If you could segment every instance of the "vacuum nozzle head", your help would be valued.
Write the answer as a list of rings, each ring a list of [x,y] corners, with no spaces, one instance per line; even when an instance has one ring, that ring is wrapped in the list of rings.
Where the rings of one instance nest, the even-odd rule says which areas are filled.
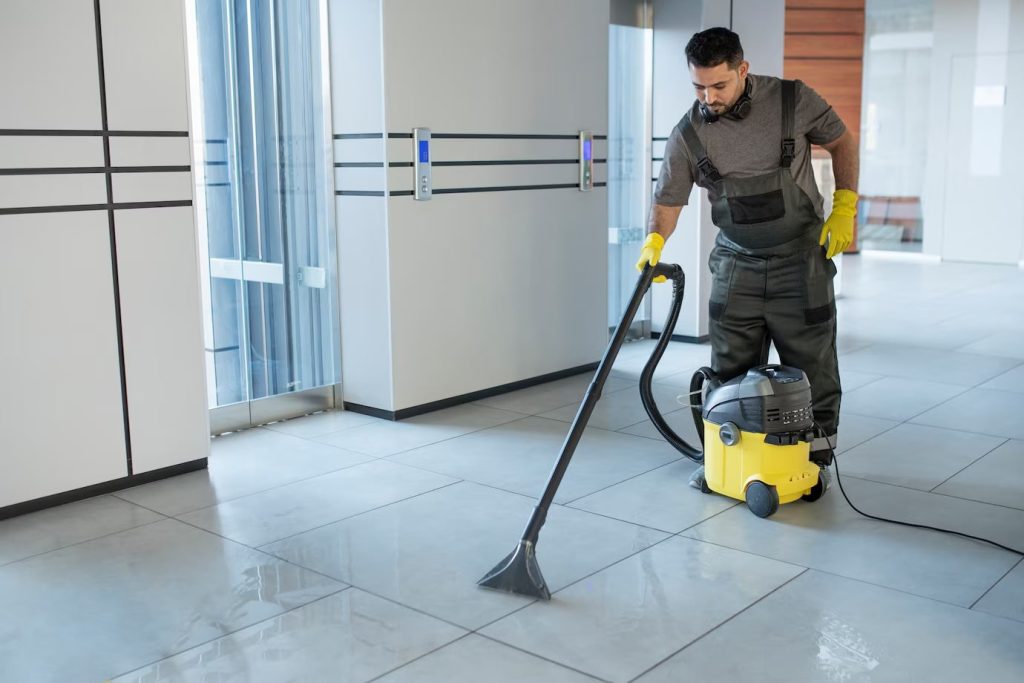
[[[546,600],[550,600],[551,595],[537,562],[535,545],[530,541],[521,540],[513,552],[500,562],[478,582],[479,586]]]

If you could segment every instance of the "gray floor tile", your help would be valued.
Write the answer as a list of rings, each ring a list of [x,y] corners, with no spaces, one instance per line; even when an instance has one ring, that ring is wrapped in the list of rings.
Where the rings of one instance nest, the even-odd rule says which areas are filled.
[[[694,426],[692,408],[681,408],[670,413],[663,410],[663,416],[670,429],[674,431],[678,437],[694,448],[701,449],[700,438]],[[618,430],[622,433],[653,439],[659,441],[665,441],[663,437],[651,421],[645,417],[642,421],[628,427]]]
[[[396,422],[378,420],[369,424],[318,437],[318,441],[349,450],[378,457],[383,457],[491,427],[522,418],[522,414],[471,404],[438,411]]]
[[[844,393],[842,400],[842,412],[899,421],[904,421],[940,404],[965,391],[965,387],[950,384],[895,377],[886,377],[854,390]]]
[[[848,392],[871,383],[884,377],[883,375],[872,373],[853,371],[855,370],[845,370],[840,363],[841,384],[844,392]]]
[[[842,360],[845,369],[851,370],[965,386],[975,386],[1009,370],[1019,364],[1018,359],[890,344],[876,344],[868,348],[845,355]]]
[[[379,418],[369,416],[346,410],[332,410],[270,424],[263,426],[267,429],[304,438],[311,438],[348,429],[377,421]]]
[[[711,365],[711,348],[709,343],[697,344],[672,340],[668,345],[655,371],[654,380],[687,386],[693,373],[698,367]],[[639,340],[625,344],[616,359],[613,369],[613,375],[637,382],[657,343],[657,340]]]
[[[937,488],[936,492],[978,501],[1017,508],[1024,509],[1024,441],[1011,440],[979,460]]]
[[[992,683],[1016,683],[1024,670],[1024,626],[960,608],[845,579],[809,571],[639,679],[638,683],[673,683],[684,680],[757,681],[767,683],[806,681],[901,683],[908,681],[984,681]]]
[[[973,609],[979,611],[1024,622],[1024,562],[1021,562],[974,605]]]
[[[989,539],[1024,551],[1024,510],[916,490],[869,482],[848,476],[843,481],[850,496],[856,505],[866,512],[898,520],[948,529]],[[991,545],[969,541],[975,547],[994,549]],[[951,539],[957,537],[946,535]]]
[[[111,496],[101,496],[0,521],[0,565],[50,551],[81,542],[164,519],[163,516]]]
[[[261,428],[256,428],[212,439],[208,469],[155,482],[117,492],[118,497],[167,515],[174,516],[310,477],[341,469],[372,460],[371,456],[360,454]]]
[[[551,603],[536,603],[483,629],[481,633],[612,682],[630,680],[802,572],[803,568],[703,543],[676,537],[612,566],[554,595]]]
[[[529,418],[394,456],[392,460],[534,497],[541,495],[569,430],[568,423],[536,417]],[[681,456],[668,443],[597,429],[586,429],[554,500],[559,503],[568,502],[677,459]]]
[[[235,541],[254,547],[275,541],[385,505],[454,483],[457,479],[386,461],[374,461],[245,497],[183,515],[179,519]]]
[[[569,506],[673,533],[677,533],[734,505],[736,501],[724,497],[705,495],[688,486],[688,478],[697,465],[688,459],[683,459],[572,502]]]
[[[962,352],[998,356],[1008,358],[1024,359],[1024,343],[1022,343],[1022,334],[1019,330],[1011,332],[1000,332],[972,342],[958,349]]]
[[[604,392],[596,406],[587,425],[608,430],[619,430],[641,422],[648,417],[642,402],[638,385],[615,392]],[[687,391],[675,386],[652,382],[652,393],[656,404],[662,413],[677,411],[688,401]],[[571,404],[555,410],[543,413],[539,416],[571,423],[579,409],[579,405]]]
[[[579,375],[511,392],[477,401],[476,404],[531,415],[546,412],[567,405],[580,403],[593,378],[593,372],[588,372]],[[604,387],[604,392],[614,392],[628,387],[635,382],[629,379],[613,376],[608,378]]]
[[[1006,439],[908,423],[898,426],[841,454],[842,473],[866,479],[929,491],[1003,443]]]
[[[290,683],[322,681],[362,683],[444,645],[464,634],[463,630],[356,589],[348,589],[116,679],[115,683]]]
[[[921,424],[940,426],[1016,439],[1024,439],[1024,394],[1013,392],[985,389],[973,389],[939,406],[916,417],[911,421]]]
[[[268,552],[473,630],[530,602],[526,598],[479,588],[475,583],[516,546],[536,500],[469,483],[461,483],[267,546]],[[553,506],[539,540],[538,558],[547,583],[553,591],[665,538],[666,534],[560,506]]]
[[[900,424],[898,421],[871,417],[854,414],[841,410],[838,446],[835,453],[840,454],[857,446]]]
[[[378,683],[478,683],[483,680],[489,683],[594,683],[598,680],[489,639],[473,634],[444,647],[380,679]]]
[[[996,389],[1008,391],[1014,391],[1020,393],[1024,393],[1024,363],[1017,367],[990,380],[980,385],[980,388],[989,389]]]
[[[815,503],[796,502],[782,506],[774,516],[766,520],[755,516],[743,506],[735,507],[686,531],[684,535],[860,580],[968,607],[1018,560],[1009,553],[975,541],[941,533],[905,527],[864,518],[849,507],[837,487]],[[842,481],[851,499],[862,510],[872,514],[979,534],[1006,542],[1024,535],[1024,519],[1019,512],[1001,508],[979,509],[981,504],[847,477]]]
[[[0,567],[0,599],[5,615],[18,615],[18,619],[0,619],[0,661],[4,662],[4,680],[64,683],[101,680],[131,670],[269,618],[344,588],[343,584],[172,520],[164,520]]]

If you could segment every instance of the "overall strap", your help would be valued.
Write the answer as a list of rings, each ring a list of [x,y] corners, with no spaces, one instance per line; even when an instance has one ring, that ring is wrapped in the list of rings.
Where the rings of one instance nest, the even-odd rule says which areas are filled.
[[[782,131],[782,151],[780,164],[781,168],[789,168],[795,157],[795,139],[794,135],[795,123],[796,89],[794,80],[781,80]]]
[[[697,160],[697,167],[701,176],[698,180],[705,179],[713,183],[721,181],[721,175],[708,156],[704,147],[694,129],[689,114],[681,120],[681,131],[683,139],[690,153],[691,157]]]

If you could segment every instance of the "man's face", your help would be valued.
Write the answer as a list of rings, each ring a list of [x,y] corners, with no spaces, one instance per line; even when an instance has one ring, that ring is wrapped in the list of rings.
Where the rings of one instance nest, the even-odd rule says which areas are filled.
[[[745,86],[745,78],[750,67],[747,61],[743,61],[734,69],[729,67],[728,63],[724,62],[713,67],[700,67],[690,64],[689,68],[697,99],[704,104],[715,114],[720,116],[726,113],[736,102],[742,94]]]

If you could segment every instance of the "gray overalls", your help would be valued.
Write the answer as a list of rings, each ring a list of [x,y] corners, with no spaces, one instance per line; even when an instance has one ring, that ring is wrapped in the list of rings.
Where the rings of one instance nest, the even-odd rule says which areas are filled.
[[[790,167],[794,157],[795,82],[781,81],[783,131],[780,164],[773,172],[751,177],[722,177],[708,156],[688,116],[683,119],[680,132],[692,158],[697,160],[696,183],[709,190],[713,221],[720,231],[708,262],[713,276],[709,308],[712,368],[724,381],[741,374],[750,368],[767,362],[769,343],[773,341],[783,364],[803,369],[811,384],[815,419],[834,445],[838,426],[841,392],[835,342],[836,328],[833,278],[837,270],[818,243],[822,223],[809,196],[795,183]],[[830,462],[825,439],[818,438],[812,446],[812,455],[818,462]]]

